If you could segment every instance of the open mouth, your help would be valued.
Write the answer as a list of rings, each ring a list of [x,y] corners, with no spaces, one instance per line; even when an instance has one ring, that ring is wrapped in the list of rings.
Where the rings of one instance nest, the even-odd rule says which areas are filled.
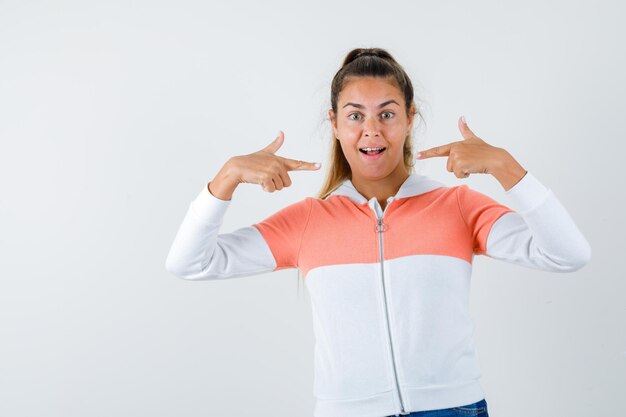
[[[361,152],[367,155],[376,155],[380,154],[386,150],[386,147],[379,147],[377,148],[359,148],[360,152]]]

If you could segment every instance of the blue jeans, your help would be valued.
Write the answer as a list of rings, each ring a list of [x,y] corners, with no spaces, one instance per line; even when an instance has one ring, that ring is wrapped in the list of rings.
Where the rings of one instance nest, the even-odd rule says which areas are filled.
[[[444,409],[421,411],[417,412],[413,412],[403,417],[470,417],[474,416],[485,417],[489,417],[486,399],[484,399],[475,403],[467,405]],[[386,416],[389,417],[395,417],[398,415]]]

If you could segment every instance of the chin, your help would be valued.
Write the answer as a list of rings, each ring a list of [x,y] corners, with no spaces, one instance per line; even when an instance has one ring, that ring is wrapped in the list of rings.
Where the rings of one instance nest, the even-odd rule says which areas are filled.
[[[393,173],[393,169],[378,169],[374,170],[370,169],[359,169],[357,171],[360,177],[370,180],[376,180],[384,178]],[[352,170],[353,174],[356,170]]]

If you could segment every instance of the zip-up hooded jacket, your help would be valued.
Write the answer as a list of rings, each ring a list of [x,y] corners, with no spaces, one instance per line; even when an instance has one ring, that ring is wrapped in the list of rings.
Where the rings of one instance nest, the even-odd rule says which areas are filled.
[[[243,227],[229,233],[219,233],[224,214],[232,200],[221,200],[211,194],[206,184],[191,203],[168,254],[165,268],[180,278],[191,280],[214,280],[247,276],[290,268],[300,268],[311,302],[315,340],[314,359],[314,417],[377,417],[453,407],[473,403],[485,398],[469,310],[470,280],[474,255],[482,255],[531,268],[557,272],[575,271],[587,263],[591,255],[590,245],[553,192],[529,172],[505,194],[510,204],[506,206],[464,184],[451,187],[420,174],[411,174],[382,210],[376,198],[367,199],[357,191],[350,180],[346,180],[325,199],[309,197],[285,207],[258,223]]]

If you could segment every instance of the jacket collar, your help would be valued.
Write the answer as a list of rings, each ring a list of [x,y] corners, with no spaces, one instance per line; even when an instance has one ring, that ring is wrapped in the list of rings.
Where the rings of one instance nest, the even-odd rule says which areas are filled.
[[[402,184],[395,196],[389,198],[388,200],[410,197],[425,193],[441,187],[446,187],[446,184],[423,175],[412,173]],[[333,191],[328,197],[335,195],[342,195],[348,197],[356,203],[361,204],[368,202],[366,198],[357,191],[350,179],[347,179],[342,182],[340,186]],[[376,200],[373,196],[371,200]]]

